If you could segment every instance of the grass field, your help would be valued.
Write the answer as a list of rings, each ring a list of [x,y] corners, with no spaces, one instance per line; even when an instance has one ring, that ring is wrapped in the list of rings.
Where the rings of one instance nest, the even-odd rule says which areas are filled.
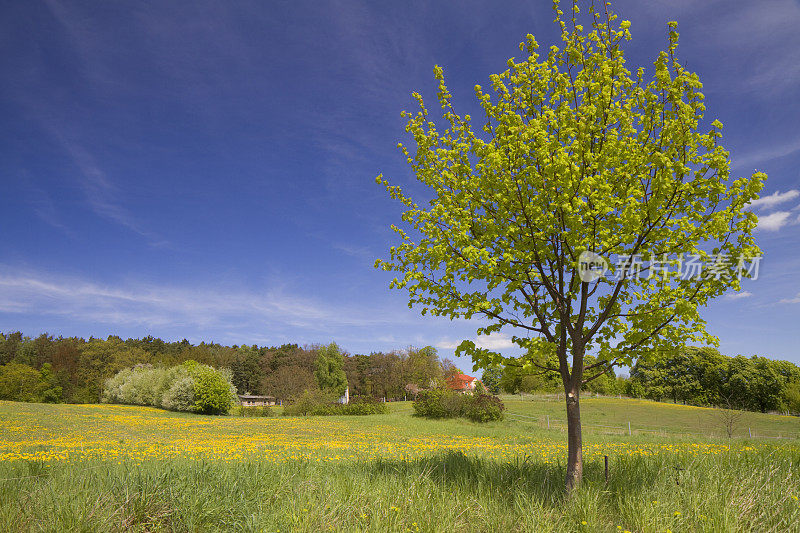
[[[586,430],[596,432],[628,434],[628,423],[631,423],[632,432],[641,434],[702,436],[706,437],[727,436],[719,409],[694,407],[678,404],[654,402],[649,400],[602,398],[581,398],[582,424]],[[734,435],[739,437],[758,436],[766,438],[800,438],[800,420],[796,417],[758,413],[743,411],[736,424]],[[515,396],[504,396],[504,401],[512,418],[514,414],[524,415],[516,418],[523,420],[528,417],[538,417],[541,426],[546,427],[546,417],[550,416],[551,428],[566,428],[563,395],[559,399],[543,396],[519,398]]]
[[[586,463],[585,484],[572,499],[563,495],[565,438],[556,421],[563,419],[563,405],[556,401],[507,399],[509,416],[505,421],[481,425],[459,420],[432,421],[413,418],[409,403],[390,404],[391,414],[362,417],[274,418],[207,417],[128,406],[92,405],[46,405],[0,402],[0,531],[506,531],[800,531],[800,447],[798,418],[747,413],[739,425],[784,439],[703,437],[691,433],[712,433],[718,415],[712,410],[632,400],[586,399],[582,401]],[[611,475],[607,486],[603,472],[603,455],[609,456]],[[627,434],[627,422],[633,427],[653,432]],[[613,429],[599,426],[626,427],[624,434]],[[549,414],[552,430],[543,422]]]

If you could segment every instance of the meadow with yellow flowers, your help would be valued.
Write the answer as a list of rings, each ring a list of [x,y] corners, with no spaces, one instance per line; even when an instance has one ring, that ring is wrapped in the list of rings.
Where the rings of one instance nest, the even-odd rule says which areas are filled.
[[[510,401],[509,411],[522,416],[482,425],[460,420],[431,421],[413,418],[409,403],[392,404],[390,414],[359,417],[211,417],[122,405],[50,405],[0,402],[0,531],[611,531],[800,531],[800,447],[797,418],[753,414],[749,424],[785,433],[782,439],[706,437],[676,433],[673,412],[692,408],[652,403],[629,403],[627,415],[666,420],[663,433],[617,435],[587,427],[585,439],[586,475],[582,489],[568,499],[563,492],[565,438],[554,420],[549,430],[532,417],[558,407],[534,402]],[[587,421],[625,418],[625,400],[587,400]],[[609,479],[606,483],[603,456],[609,456]],[[691,412],[702,421],[703,411]]]

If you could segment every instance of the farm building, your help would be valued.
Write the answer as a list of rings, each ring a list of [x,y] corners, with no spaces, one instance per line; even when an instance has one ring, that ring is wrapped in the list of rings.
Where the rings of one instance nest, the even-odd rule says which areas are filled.
[[[275,397],[270,396],[248,395],[238,395],[239,400],[242,406],[247,407],[272,406],[276,405],[277,401]]]

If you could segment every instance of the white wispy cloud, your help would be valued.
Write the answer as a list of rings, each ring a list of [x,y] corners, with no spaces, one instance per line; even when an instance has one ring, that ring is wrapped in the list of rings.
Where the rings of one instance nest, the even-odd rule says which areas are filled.
[[[790,223],[791,212],[785,211],[779,211],[765,216],[759,216],[758,221],[757,230],[770,231],[776,231]]]
[[[96,214],[148,238],[155,237],[149,232],[144,230],[136,219],[117,199],[119,195],[116,187],[109,179],[105,172],[101,170],[93,156],[81,146],[76,143],[69,141],[63,136],[59,135],[62,145],[71,157],[81,174],[79,181],[85,193],[89,205]]]
[[[472,339],[477,347],[495,351],[505,350],[517,347],[512,341],[510,336],[498,331],[487,336],[484,335],[478,336]],[[436,348],[448,350],[454,349],[462,342],[453,340],[449,338],[444,338],[435,344]]]
[[[778,302],[781,303],[792,304],[796,304],[800,303],[800,293],[798,293],[795,297],[787,299],[782,299]]]
[[[800,196],[800,191],[792,189],[782,193],[777,191],[770,195],[761,197],[752,201],[744,207],[748,209],[758,209],[763,208],[768,209],[780,204],[790,201]]]
[[[225,288],[218,285],[199,286],[180,286],[139,283],[121,283],[115,286],[98,283],[75,277],[25,272],[0,265],[0,312],[68,316],[73,319],[122,326],[170,327],[227,328],[257,332],[265,329],[302,328],[310,332],[329,332],[340,327],[372,327],[396,322],[397,318],[383,312],[356,310],[339,305],[334,306],[277,289],[267,289],[256,291],[239,288]]]
[[[732,162],[733,168],[751,167],[764,162],[790,155],[800,150],[800,137],[787,142],[779,143],[770,143],[761,148],[757,148],[745,153],[740,157],[734,155]]]
[[[59,122],[40,115],[39,120],[42,127],[65,153],[69,156],[76,170],[75,181],[84,194],[88,208],[98,216],[112,222],[145,238],[151,246],[162,247],[170,245],[164,238],[145,228],[139,219],[120,199],[123,195],[119,188],[101,167],[94,156],[79,142],[73,139],[77,136]],[[41,210],[36,212],[42,218],[52,214]]]
[[[516,346],[512,341],[510,336],[500,332],[496,333],[493,333],[488,336],[479,336],[475,342],[478,347],[491,350],[500,350],[512,348]]]
[[[31,176],[24,172],[20,180],[24,187],[26,194],[28,203],[31,207],[33,213],[41,220],[52,227],[62,232],[69,237],[75,237],[75,233],[65,222],[62,218],[51,195],[48,191],[36,184]]]
[[[727,299],[733,300],[737,300],[751,297],[754,295],[750,292],[746,291],[740,291],[742,292],[731,293],[727,295],[726,296]]]
[[[332,242],[331,247],[347,255],[358,259],[366,263],[371,266],[380,255],[364,246],[360,246],[344,243],[340,243]]]
[[[730,83],[737,84],[759,98],[768,98],[786,91],[793,91],[800,80],[800,69],[795,52],[800,42],[800,35],[796,30],[800,17],[800,6],[795,0],[762,0],[756,3],[743,3],[739,9],[729,9],[729,2],[719,2],[714,5],[704,4],[717,15],[711,20],[702,20],[702,26],[709,44],[727,52],[734,51],[739,52],[738,59],[747,68],[742,70],[742,74],[732,78]],[[769,57],[769,61],[764,61],[764,57]]]

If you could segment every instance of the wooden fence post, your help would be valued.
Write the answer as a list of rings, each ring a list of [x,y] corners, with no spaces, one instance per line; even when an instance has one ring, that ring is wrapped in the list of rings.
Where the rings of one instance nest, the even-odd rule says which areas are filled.
[[[631,424],[629,420],[628,422],[629,436],[632,436]]]

